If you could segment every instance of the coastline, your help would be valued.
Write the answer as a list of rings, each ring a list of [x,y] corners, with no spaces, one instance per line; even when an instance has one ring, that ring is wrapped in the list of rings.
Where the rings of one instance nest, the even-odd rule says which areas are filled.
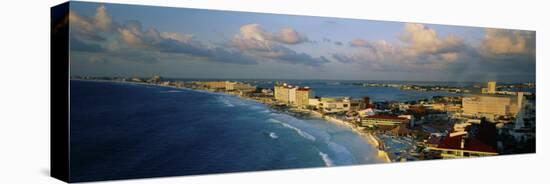
[[[345,126],[349,128],[355,133],[360,136],[376,148],[378,152],[377,154],[379,159],[383,160],[387,163],[391,163],[391,159],[390,159],[388,154],[384,150],[380,149],[380,143],[378,139],[370,132],[368,132],[364,131],[364,129],[344,120],[342,120],[329,116],[324,116],[320,113],[316,111],[310,110],[306,110],[311,113],[315,116],[336,124]]]
[[[357,135],[366,141],[371,145],[377,150],[377,158],[385,163],[390,163],[392,162],[388,155],[386,151],[380,148],[380,140],[375,137],[371,132],[364,131],[362,127],[357,126],[350,122],[333,117],[332,116],[324,115],[319,112],[313,110],[305,109],[297,109],[289,108],[286,111],[275,109],[270,105],[274,105],[270,102],[263,101],[260,99],[238,95],[221,92],[217,92],[206,90],[172,86],[168,86],[156,84],[141,82],[129,82],[125,81],[105,80],[92,80],[72,79],[70,80],[80,81],[103,82],[137,85],[150,86],[162,87],[181,90],[186,90],[204,93],[208,93],[222,95],[228,95],[237,97],[242,100],[248,100],[256,102],[264,105],[268,108],[276,111],[282,113],[290,115],[297,118],[304,118],[302,117],[298,117],[295,113],[301,113],[306,112],[309,117],[320,119],[330,123],[348,128]]]

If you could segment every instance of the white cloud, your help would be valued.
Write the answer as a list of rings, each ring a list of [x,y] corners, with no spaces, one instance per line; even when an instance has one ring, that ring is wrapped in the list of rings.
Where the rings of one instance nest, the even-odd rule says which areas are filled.
[[[141,46],[142,42],[141,38],[134,32],[130,29],[126,28],[119,28],[118,31],[120,34],[121,39],[128,45],[136,47]]]
[[[106,31],[108,31],[111,25],[112,20],[110,16],[107,13],[106,8],[103,4],[96,9],[96,14],[94,18],[95,26],[101,30]]]
[[[261,41],[268,41],[273,39],[273,37],[270,32],[265,32],[260,26],[259,24],[248,24],[240,27],[240,35],[243,39]]]
[[[406,23],[404,27],[403,33],[400,34],[400,42],[393,43],[383,40],[373,42],[358,38],[351,40],[349,45],[358,49],[356,53],[346,56],[341,55],[333,56],[335,60],[345,63],[350,63],[350,61],[361,63],[371,69],[380,70],[400,70],[423,69],[437,69],[444,68],[446,65],[458,60],[466,47],[461,38],[453,36],[449,36],[442,38],[437,34],[436,30],[427,27],[421,24]]]
[[[323,57],[315,58],[305,53],[300,53],[282,45],[282,43],[287,44],[297,43],[301,40],[305,40],[305,36],[301,36],[291,28],[286,28],[280,31],[281,33],[274,35],[271,33],[265,31],[257,24],[249,24],[241,26],[239,33],[235,35],[228,45],[237,48],[243,52],[256,57],[284,62],[294,64],[301,64],[311,66],[318,66],[329,61]]]
[[[77,31],[82,31],[91,32],[95,30],[94,25],[87,20],[86,20],[73,11],[70,11],[69,14],[69,19],[70,25],[75,27],[78,28],[73,30]]]
[[[422,24],[410,23],[405,24],[404,34],[400,38],[405,44],[405,53],[410,55],[433,54],[438,54],[450,52],[454,52],[461,49],[464,45],[463,40],[457,37],[453,36],[448,36],[444,38],[440,38],[437,33],[436,30],[429,28]]]
[[[352,46],[355,47],[366,47],[370,46],[369,42],[365,40],[358,38],[354,39],[350,42],[351,47]]]
[[[70,25],[77,29],[72,29],[74,30],[82,33],[84,32],[88,34],[92,34],[92,33],[101,31],[105,32],[110,31],[112,20],[110,16],[108,14],[106,10],[105,6],[101,5],[96,10],[96,11],[95,15],[91,18],[87,18],[79,16],[77,13],[71,10],[69,13],[69,17]]]
[[[277,40],[282,43],[289,44],[296,44],[301,43],[307,41],[307,37],[295,31],[294,29],[290,28],[284,28],[282,29],[281,29],[277,36]]]
[[[296,44],[301,43],[307,41],[307,37],[299,33],[292,28],[288,27],[281,29],[278,33],[273,33],[267,32],[262,29],[259,24],[249,24],[241,26],[240,31],[240,35],[243,39],[261,41],[272,41],[285,44]]]

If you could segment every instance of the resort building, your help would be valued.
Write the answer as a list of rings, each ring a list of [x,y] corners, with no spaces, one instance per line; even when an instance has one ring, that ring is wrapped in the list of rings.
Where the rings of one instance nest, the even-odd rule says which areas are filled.
[[[296,93],[297,87],[289,86],[288,85],[289,90],[288,88],[288,103],[291,105],[295,105],[296,101]]]
[[[494,81],[489,81],[487,85],[488,87],[486,88],[488,88],[487,92],[490,94],[495,94],[496,92],[496,82]]]
[[[209,88],[210,89],[226,89],[226,82],[228,81],[211,81],[209,82],[205,82],[203,83],[205,87]]]
[[[349,97],[323,97],[319,99],[319,102],[317,108],[322,110],[324,113],[328,113],[345,112],[350,110],[351,101]]]
[[[494,81],[489,81],[487,84],[487,88],[482,88],[482,94],[495,94],[497,93],[496,88],[496,82]]]
[[[317,107],[315,108],[319,107],[320,99],[318,98],[311,98],[307,101],[309,101],[308,104],[310,107]]]
[[[251,85],[239,82],[221,81],[210,81],[208,82],[203,82],[202,85],[207,88],[209,89],[218,90],[234,91],[241,92],[248,92],[255,91],[256,89],[256,87]]]
[[[432,104],[424,104],[423,106],[427,109],[439,111],[448,112],[457,112],[461,110],[461,106],[459,105],[451,104],[439,103],[436,103]],[[401,105],[400,108],[401,110]]]
[[[508,96],[486,95],[481,95],[469,97],[464,97],[462,101],[462,107],[463,115],[471,116],[476,117],[485,117],[491,119],[501,116],[515,117],[523,102],[523,98],[524,98],[522,93],[518,93],[518,96]]]
[[[309,104],[310,97],[313,96],[313,92],[309,87],[306,87],[302,88],[297,88],[295,94],[295,104],[297,107],[304,108],[308,106]]]
[[[241,91],[255,91],[256,89],[256,87],[248,84],[236,82],[227,82],[229,81],[225,82],[225,90],[230,91],[234,90]]]
[[[276,100],[283,103],[288,104],[289,102],[289,88],[285,82],[284,84],[280,85],[281,84],[276,84],[274,88],[274,95]]]
[[[376,115],[372,116],[368,116],[364,118],[362,118],[361,125],[362,126],[366,127],[383,126],[391,126],[403,124],[408,123],[410,120],[405,117],[391,116]]]
[[[363,99],[359,99],[355,100],[352,99],[350,103],[350,109],[354,111],[358,111],[362,109],[365,109],[366,107],[365,103]]]
[[[472,124],[468,126],[461,130],[450,133],[437,145],[432,144],[427,146],[429,150],[439,152],[442,158],[461,158],[470,157],[489,156],[498,155],[496,148],[496,128],[494,124],[488,123],[483,121],[479,124]]]

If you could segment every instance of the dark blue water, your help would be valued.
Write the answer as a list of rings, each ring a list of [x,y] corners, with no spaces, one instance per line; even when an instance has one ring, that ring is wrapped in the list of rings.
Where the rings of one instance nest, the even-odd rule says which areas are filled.
[[[226,95],[160,87],[117,83],[99,82],[71,81],[71,96],[70,155],[71,177],[73,181],[80,181],[202,174],[329,166],[375,163],[382,162],[376,158],[376,149],[366,141],[347,128],[316,119],[300,119],[284,114],[274,112],[262,104]]]

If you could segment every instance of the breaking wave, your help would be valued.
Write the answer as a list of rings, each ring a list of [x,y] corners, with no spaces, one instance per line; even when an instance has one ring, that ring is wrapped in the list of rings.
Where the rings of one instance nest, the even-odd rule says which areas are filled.
[[[276,133],[272,132],[270,132],[269,135],[271,138],[276,139],[278,138],[278,135]]]
[[[217,99],[221,102],[227,107],[233,107],[236,106],[232,103],[231,103],[229,99],[222,96],[218,96]]]
[[[321,157],[325,164],[325,165],[329,167],[334,165],[333,161],[329,158],[328,154],[322,153],[324,152],[319,152],[320,157]]]
[[[316,140],[316,138],[310,134],[300,129],[288,124],[278,120],[270,118],[268,121],[274,123],[276,123],[280,124],[285,127],[291,129],[295,131],[301,136],[309,140],[314,141]]]

